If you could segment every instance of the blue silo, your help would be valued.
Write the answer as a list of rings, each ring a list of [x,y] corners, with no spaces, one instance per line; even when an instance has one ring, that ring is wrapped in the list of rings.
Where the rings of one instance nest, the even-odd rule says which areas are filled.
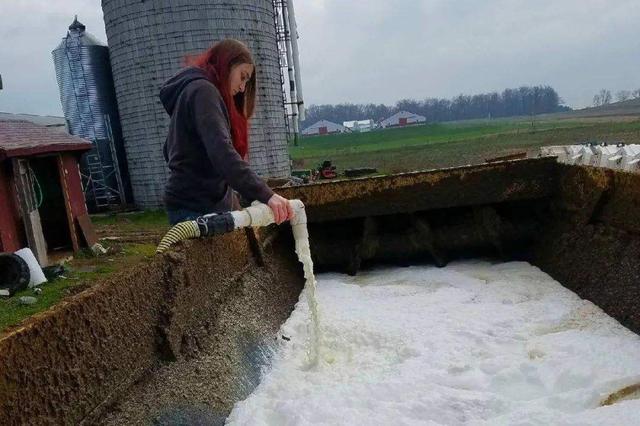
[[[78,21],[76,17],[62,41],[52,53],[53,57],[63,110],[70,133],[92,141],[95,148],[83,156],[80,166],[87,203],[90,210],[97,211],[109,209],[132,201],[128,172],[109,56],[109,50],[106,46],[86,31],[86,27]]]

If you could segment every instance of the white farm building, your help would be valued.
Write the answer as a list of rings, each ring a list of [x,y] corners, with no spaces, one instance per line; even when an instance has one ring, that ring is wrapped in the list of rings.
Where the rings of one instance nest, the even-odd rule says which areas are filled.
[[[426,122],[426,117],[420,115],[405,111],[400,111],[384,120],[379,124],[384,128],[388,127],[401,126],[422,123]]]
[[[343,126],[352,131],[357,132],[367,132],[373,130],[376,126],[374,120],[370,119],[365,120],[347,121],[343,122]]]
[[[302,130],[302,136],[320,135],[336,133],[340,133],[348,131],[345,127],[339,124],[325,120],[320,120],[314,124]]]

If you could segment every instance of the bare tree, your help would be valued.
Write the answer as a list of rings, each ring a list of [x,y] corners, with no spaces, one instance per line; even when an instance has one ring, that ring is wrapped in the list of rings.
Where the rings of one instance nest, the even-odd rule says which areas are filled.
[[[602,105],[601,97],[600,94],[595,94],[593,98],[593,105],[594,107],[598,107],[598,106]]]
[[[632,92],[631,94],[632,98],[636,99],[640,98],[640,89],[637,89],[633,91]]]
[[[593,105],[596,106],[601,106],[606,105],[611,103],[612,96],[610,91],[607,89],[601,89],[599,93],[594,96],[593,101]]]
[[[625,101],[631,98],[631,92],[628,90],[621,90],[616,93],[616,97],[617,101]]]

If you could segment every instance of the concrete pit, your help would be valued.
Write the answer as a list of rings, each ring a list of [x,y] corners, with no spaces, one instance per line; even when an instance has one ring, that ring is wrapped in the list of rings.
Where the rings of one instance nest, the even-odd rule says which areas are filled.
[[[301,267],[293,255],[293,244],[287,227],[270,227],[254,233],[242,231],[206,240],[188,241],[149,262],[121,272],[0,336],[0,424],[174,424],[179,422],[213,424],[226,418],[235,402],[246,397],[257,383],[259,365],[268,362],[270,344],[283,337],[275,334],[293,309],[303,284]],[[579,295],[591,301],[635,333],[640,332],[640,175],[617,171],[557,164],[552,158],[513,161],[280,189],[283,196],[300,199],[306,204],[314,260],[317,270],[346,272],[353,275],[376,264],[433,264],[442,266],[461,258],[483,257],[530,262]]]

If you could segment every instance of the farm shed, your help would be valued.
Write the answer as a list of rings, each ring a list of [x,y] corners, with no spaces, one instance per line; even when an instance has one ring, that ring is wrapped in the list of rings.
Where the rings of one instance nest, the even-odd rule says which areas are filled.
[[[387,118],[380,123],[381,127],[385,128],[387,127],[402,126],[414,124],[422,123],[426,122],[426,118],[420,115],[405,111],[400,111]]]
[[[347,131],[347,128],[339,124],[326,120],[320,120],[314,124],[302,130],[302,135],[306,136],[315,135],[320,135],[336,133],[342,133]]]
[[[343,126],[352,131],[357,132],[367,132],[375,129],[376,125],[373,119],[368,119],[364,120],[347,121],[343,122]]]
[[[78,166],[78,161],[80,154],[91,149],[91,143],[80,138],[40,125],[23,120],[0,120],[0,251],[13,251],[29,246],[42,266],[47,265],[48,253],[55,249],[70,249],[77,250],[83,245],[81,225],[88,232],[90,226]]]

